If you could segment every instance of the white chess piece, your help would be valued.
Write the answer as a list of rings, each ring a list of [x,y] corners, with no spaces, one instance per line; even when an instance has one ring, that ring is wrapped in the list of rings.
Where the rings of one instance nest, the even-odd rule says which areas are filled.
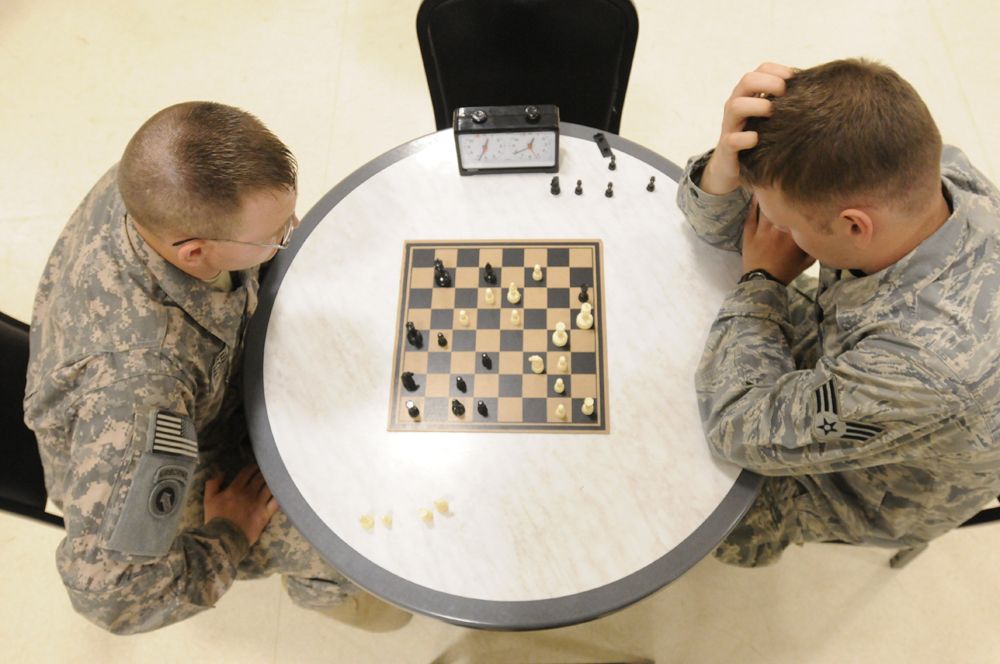
[[[518,309],[512,309],[510,316],[510,322],[515,326],[519,326],[521,321],[521,317]]]
[[[581,407],[581,411],[584,415],[591,416],[594,412],[594,398],[586,397]]]
[[[558,347],[562,347],[566,345],[568,341],[568,334],[566,331],[566,324],[562,322],[557,322],[555,330],[552,335],[552,342]]]
[[[581,306],[581,312],[577,315],[576,320],[577,327],[584,330],[589,329],[593,326],[594,319],[591,313],[593,307],[588,303],[583,303]]]
[[[565,355],[561,355],[558,359],[557,364],[557,368],[562,372],[566,372],[568,369],[568,361]]]
[[[535,263],[532,275],[533,280],[537,282],[542,281],[543,277],[543,273],[540,265]]]
[[[492,288],[487,288],[484,293],[484,299],[487,304],[493,304],[495,301],[495,296]]]
[[[537,355],[533,355],[528,358],[529,364],[530,362],[532,372],[536,374],[541,374],[544,370],[544,362],[542,357]]]
[[[566,419],[566,410],[564,404],[558,404],[555,410],[555,415],[560,419]]]
[[[514,282],[510,282],[507,299],[510,304],[517,304],[520,302],[521,296]]]
[[[557,378],[553,386],[554,392],[561,394],[565,392],[565,386],[564,382],[562,378]]]
[[[470,321],[467,313],[464,309],[459,311],[459,321],[462,326],[468,327]]]

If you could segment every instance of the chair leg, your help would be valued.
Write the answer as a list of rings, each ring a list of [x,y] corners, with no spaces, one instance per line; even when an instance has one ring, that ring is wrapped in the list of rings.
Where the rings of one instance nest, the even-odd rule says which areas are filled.
[[[889,566],[894,569],[901,569],[904,567],[927,548],[928,544],[925,543],[920,545],[900,550],[890,559]]]

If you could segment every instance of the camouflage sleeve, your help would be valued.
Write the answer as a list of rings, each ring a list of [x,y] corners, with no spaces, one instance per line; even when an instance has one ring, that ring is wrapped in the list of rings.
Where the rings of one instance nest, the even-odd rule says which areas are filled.
[[[702,190],[699,185],[704,168],[714,151],[710,151],[702,155],[689,159],[682,178],[679,182],[676,203],[699,237],[713,246],[732,251],[739,251],[741,246],[743,222],[748,212],[751,195],[741,187],[732,192],[722,195],[709,194]]]
[[[973,437],[965,416],[972,401],[963,386],[951,378],[945,366],[936,357],[901,340],[891,329],[874,332],[837,357],[822,356],[812,368],[797,370],[790,347],[792,330],[788,316],[788,291],[778,283],[760,280],[741,284],[726,301],[711,330],[696,377],[699,405],[706,435],[713,454],[765,475],[796,475],[825,473],[895,462],[928,454],[922,446],[930,433],[951,433],[964,441]]]
[[[198,452],[191,452],[193,427],[186,418],[186,391],[173,376],[146,376],[121,381],[85,395],[76,403],[71,442],[71,462],[65,479],[64,510],[67,532],[57,551],[57,566],[74,608],[94,623],[116,634],[143,632],[176,622],[212,606],[234,581],[238,563],[248,552],[247,538],[234,523],[220,518],[199,527],[179,528],[181,515],[201,512],[201,506],[186,502],[193,477]],[[173,423],[172,434],[160,435],[160,421]]]

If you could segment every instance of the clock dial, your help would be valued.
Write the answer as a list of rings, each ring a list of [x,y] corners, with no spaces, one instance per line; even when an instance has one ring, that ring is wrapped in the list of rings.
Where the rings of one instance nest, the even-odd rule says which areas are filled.
[[[541,167],[554,166],[556,162],[554,131],[528,131],[524,132],[504,132],[477,134],[459,134],[459,149],[463,164],[466,168],[481,169],[499,169],[515,167]]]

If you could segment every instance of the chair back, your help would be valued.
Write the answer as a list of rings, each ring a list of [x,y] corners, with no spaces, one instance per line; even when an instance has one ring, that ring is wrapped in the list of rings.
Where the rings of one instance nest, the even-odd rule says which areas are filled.
[[[452,113],[457,107],[532,104],[556,104],[562,120],[597,128],[617,134],[638,34],[638,16],[631,0],[424,0],[417,14],[417,32],[438,130],[452,126]]]

